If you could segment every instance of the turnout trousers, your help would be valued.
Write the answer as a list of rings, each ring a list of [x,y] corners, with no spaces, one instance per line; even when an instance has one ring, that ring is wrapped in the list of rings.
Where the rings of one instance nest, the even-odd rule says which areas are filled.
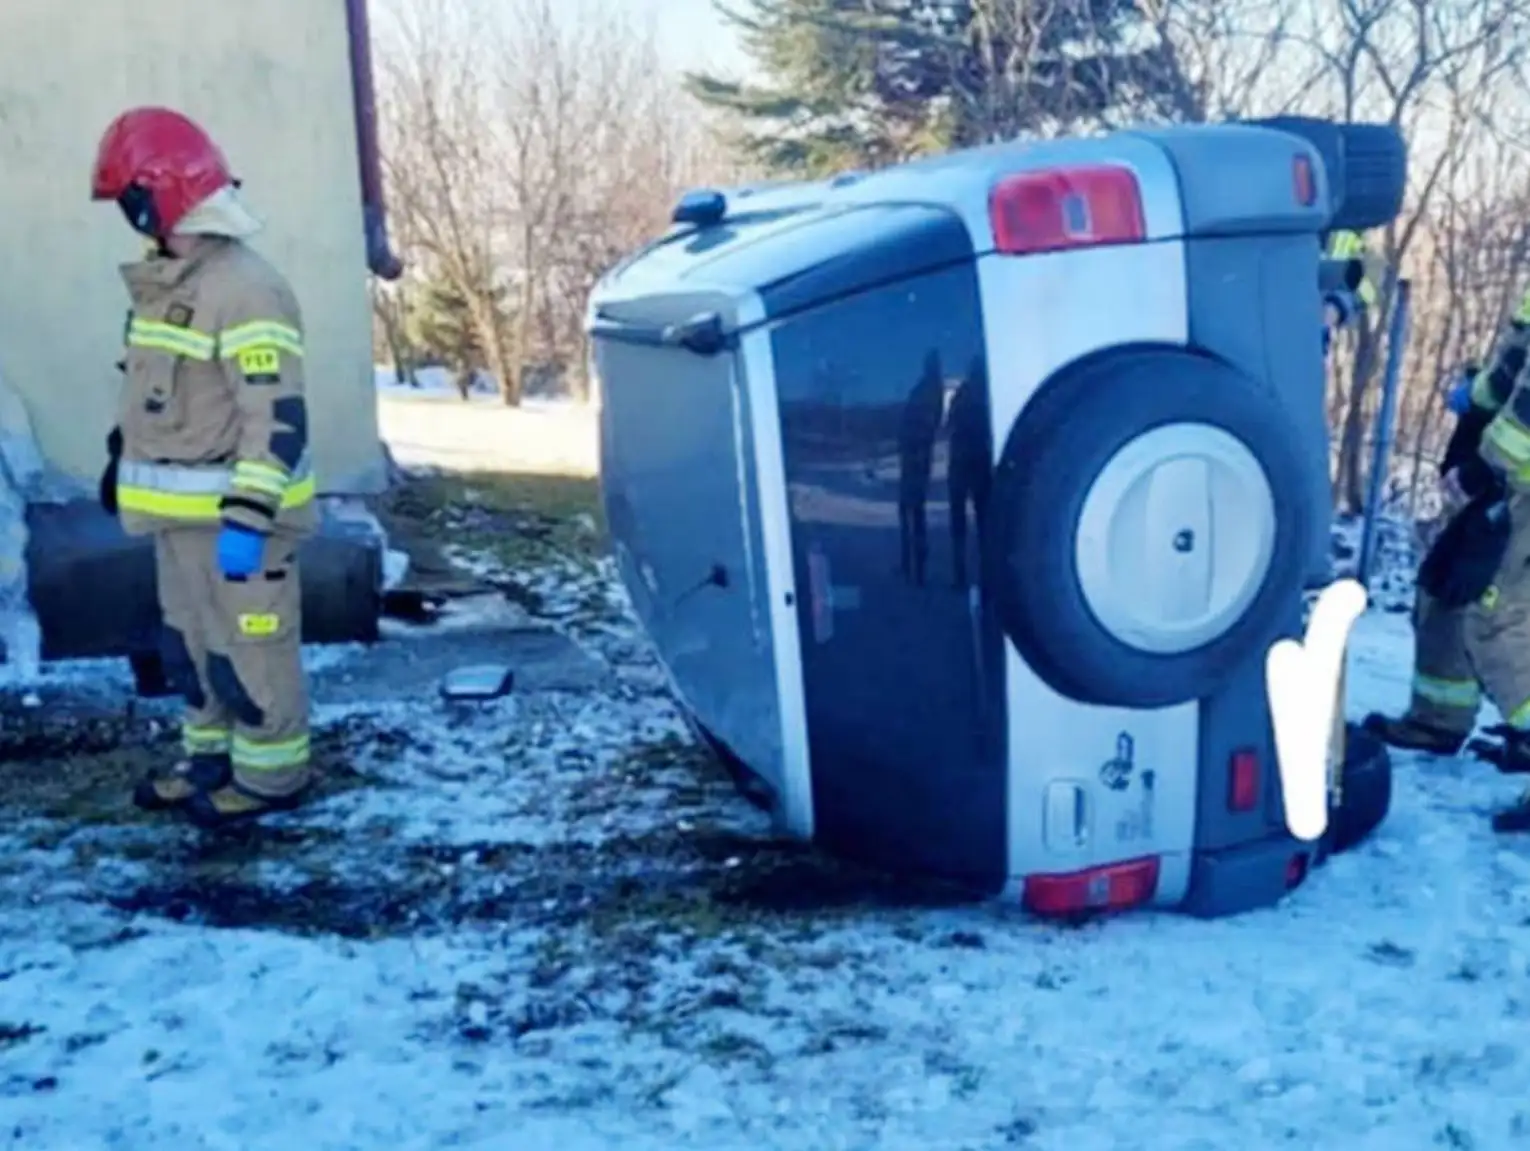
[[[1482,693],[1473,659],[1467,645],[1467,623],[1469,608],[1447,606],[1420,589],[1416,594],[1414,613],[1415,652],[1411,702],[1406,717],[1434,728],[1466,735],[1473,729],[1480,705]]]
[[[1505,555],[1492,584],[1478,602],[1465,610],[1465,642],[1478,679],[1507,724],[1520,729],[1530,728],[1530,498],[1519,494],[1510,501],[1512,529]]]
[[[167,678],[184,696],[183,747],[188,757],[228,756],[236,785],[253,795],[277,799],[294,795],[310,783],[309,698],[301,657],[301,592],[295,540],[278,533],[267,538],[262,569],[244,580],[231,580],[222,575],[216,560],[217,525],[163,529],[153,533],[158,593],[163,620],[162,651]]]

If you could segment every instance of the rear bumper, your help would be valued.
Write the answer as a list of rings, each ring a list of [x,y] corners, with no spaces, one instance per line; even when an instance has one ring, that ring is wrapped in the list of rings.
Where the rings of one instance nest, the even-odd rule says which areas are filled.
[[[1348,727],[1340,803],[1330,809],[1328,830],[1317,844],[1304,844],[1288,836],[1279,836],[1215,852],[1198,853],[1193,864],[1189,892],[1181,910],[1208,918],[1219,918],[1275,904],[1305,879],[1312,867],[1367,840],[1386,818],[1390,807],[1393,768],[1385,745],[1352,723]]]
[[[44,660],[133,656],[156,652],[159,620],[151,539],[129,536],[94,501],[81,499],[62,504],[36,504],[28,508],[28,562],[30,599],[38,619]],[[377,534],[365,525],[324,514],[317,534],[304,541],[298,553],[303,570],[303,639],[316,644],[377,641],[382,599],[383,545]]]

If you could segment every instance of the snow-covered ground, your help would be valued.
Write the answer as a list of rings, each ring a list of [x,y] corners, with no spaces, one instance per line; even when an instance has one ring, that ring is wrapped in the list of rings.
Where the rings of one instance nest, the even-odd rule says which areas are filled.
[[[419,388],[399,384],[392,370],[377,369],[380,432],[401,466],[441,466],[462,470],[500,470],[510,461],[522,473],[592,475],[597,471],[598,433],[593,411],[585,406],[562,401],[528,398],[517,408],[506,408],[492,389],[477,387],[464,401],[443,369],[427,368],[417,373]]]
[[[0,1143],[27,1149],[501,1149],[989,1151],[1009,1147],[1113,1151],[1508,1149],[1530,1145],[1530,859],[1489,832],[1486,812],[1513,789],[1488,769],[1458,761],[1399,756],[1393,814],[1372,842],[1318,871],[1280,907],[1217,923],[1143,913],[1075,928],[1035,923],[1006,908],[897,903],[866,878],[765,838],[765,827],[689,741],[605,567],[517,572],[519,608],[500,595],[464,601],[442,625],[403,630],[382,648],[311,653],[331,783],[322,801],[248,838],[212,844],[166,820],[134,818],[111,786],[82,804],[77,793],[103,779],[56,780],[51,766],[9,762],[73,814],[16,800],[0,835]],[[1351,713],[1405,704],[1411,652],[1403,576],[1389,575],[1388,607],[1365,616],[1354,636]],[[445,668],[493,658],[525,669],[511,697],[473,706],[444,703],[434,689]],[[50,686],[107,700],[125,687],[116,668],[95,668]]]

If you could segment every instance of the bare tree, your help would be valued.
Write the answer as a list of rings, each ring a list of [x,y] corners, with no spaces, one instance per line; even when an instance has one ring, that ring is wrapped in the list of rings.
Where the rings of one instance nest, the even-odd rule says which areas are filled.
[[[395,217],[430,275],[451,289],[470,319],[474,344],[488,371],[501,381],[511,378],[507,320],[500,302],[500,274],[496,248],[495,160],[498,148],[485,91],[489,65],[478,35],[486,5],[476,0],[399,0],[384,7],[375,26],[385,176]],[[476,364],[458,365],[459,374],[474,371]]]
[[[1163,104],[1176,110],[1179,121],[1217,121],[1257,114],[1272,115],[1286,112],[1308,96],[1320,67],[1291,49],[1300,24],[1298,0],[1138,0],[1139,8],[1163,45],[1159,56],[1163,65],[1155,83],[1176,93]]]
[[[675,74],[663,65],[652,30],[624,17],[620,0],[392,0],[379,36],[380,80],[390,194],[397,207],[400,244],[472,319],[473,343],[507,403],[518,404],[530,381],[550,375],[582,388],[584,302],[596,278],[624,252],[663,230],[678,190],[720,155]],[[378,322],[386,331],[399,326],[400,301],[391,297],[378,301]]]

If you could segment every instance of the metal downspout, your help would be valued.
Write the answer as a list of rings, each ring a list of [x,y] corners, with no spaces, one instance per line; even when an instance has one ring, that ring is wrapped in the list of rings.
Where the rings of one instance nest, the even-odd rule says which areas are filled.
[[[378,141],[376,107],[367,0],[346,0],[353,96],[368,268],[379,278],[390,281],[398,279],[403,271],[403,263],[391,248],[387,229]]]

